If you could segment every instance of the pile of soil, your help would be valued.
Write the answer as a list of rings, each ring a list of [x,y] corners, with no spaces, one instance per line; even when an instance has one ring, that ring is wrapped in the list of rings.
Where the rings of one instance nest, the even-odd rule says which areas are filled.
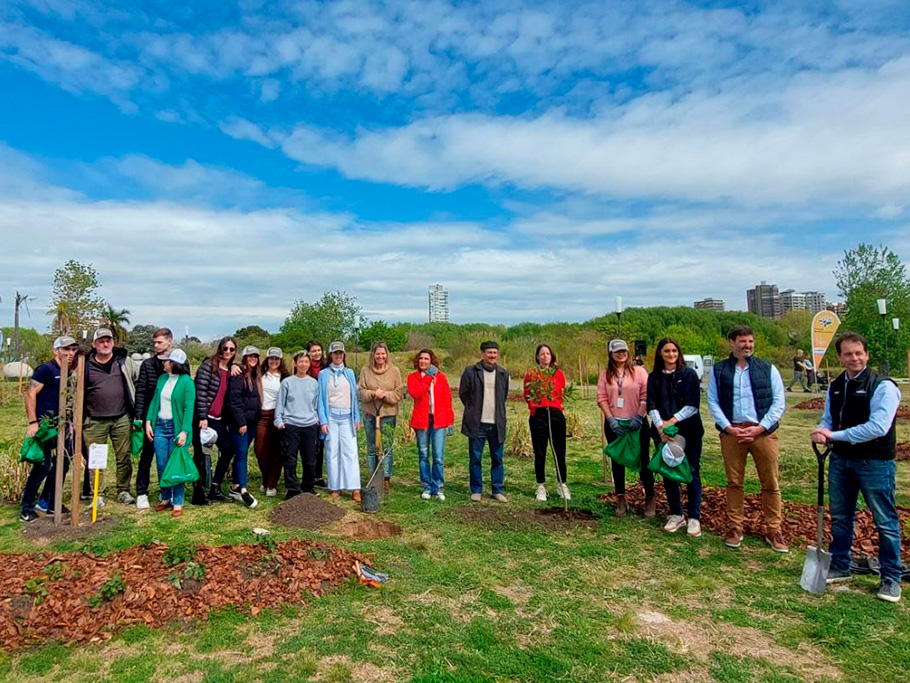
[[[825,397],[818,397],[812,399],[806,400],[792,406],[794,409],[799,409],[823,411],[824,409]],[[910,408],[903,404],[901,404],[896,411],[896,417],[900,419],[910,419]]]
[[[598,520],[590,511],[570,509],[567,515],[562,507],[556,508],[527,509],[508,507],[500,504],[494,505],[474,505],[453,508],[443,513],[454,516],[461,522],[481,526],[488,529],[497,530],[523,531],[531,527],[542,527],[548,530],[570,533],[579,528],[597,528]]]
[[[231,605],[257,614],[263,609],[286,603],[300,603],[319,595],[354,573],[354,560],[365,560],[361,555],[324,543],[295,539],[269,548],[262,544],[201,546],[173,568],[165,566],[163,559],[167,546],[133,547],[102,558],[83,553],[53,556],[46,553],[4,555],[0,584],[0,645],[13,649],[49,641],[69,643],[105,640],[124,627],[141,624],[157,627],[176,619],[206,618],[211,610]],[[192,561],[202,567],[187,566]]]
[[[83,539],[111,531],[118,526],[121,520],[111,515],[104,515],[97,517],[95,525],[91,524],[91,512],[80,514],[80,524],[77,528],[71,525],[71,517],[69,513],[62,515],[62,523],[59,527],[55,525],[53,515],[47,515],[25,525],[22,532],[25,537],[37,542],[36,545],[44,545],[46,541],[55,540],[70,540]]]
[[[313,494],[301,494],[283,502],[274,508],[269,517],[272,522],[286,526],[314,530],[344,517],[345,513],[344,509]]]
[[[783,500],[784,519],[781,531],[788,543],[803,546],[816,544],[816,506]],[[728,529],[726,510],[725,489],[705,486],[703,492],[700,521],[703,529],[723,537]],[[855,532],[852,550],[856,558],[878,555],[878,533],[871,513],[867,508],[856,514]],[[744,534],[763,537],[764,529],[760,494],[750,494],[745,497],[744,509],[745,513]],[[641,483],[627,487],[626,496],[630,509],[643,512],[645,496]],[[658,484],[655,488],[658,514],[670,515],[664,488]],[[902,528],[910,521],[910,508],[897,506]],[[905,535],[902,539],[902,556],[906,562],[910,557],[910,537]],[[825,537],[827,546],[831,540],[831,515],[826,511]],[[615,494],[611,492],[599,497],[600,502],[615,504]],[[686,504],[686,487],[682,487],[683,510]]]
[[[362,540],[374,540],[402,534],[402,529],[399,525],[389,522],[366,518],[367,519],[353,520],[344,524],[339,531],[340,536]]]

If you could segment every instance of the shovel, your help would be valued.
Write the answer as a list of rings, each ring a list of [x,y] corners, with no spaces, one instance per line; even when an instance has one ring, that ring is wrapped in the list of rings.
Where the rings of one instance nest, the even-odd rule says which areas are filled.
[[[818,444],[813,442],[812,446],[817,458],[818,466],[818,495],[817,518],[817,547],[808,546],[799,586],[813,595],[823,595],[826,590],[827,581],[831,560],[831,554],[824,549],[824,540],[823,536],[825,508],[824,493],[825,460],[831,449],[830,443],[826,444],[824,451],[820,450]]]

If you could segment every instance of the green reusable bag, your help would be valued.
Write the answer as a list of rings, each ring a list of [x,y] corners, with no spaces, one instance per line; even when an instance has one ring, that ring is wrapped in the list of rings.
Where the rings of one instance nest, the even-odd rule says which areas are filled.
[[[652,457],[648,464],[648,469],[657,474],[659,474],[666,480],[674,481],[681,484],[688,484],[692,482],[692,474],[690,465],[685,457],[678,466],[672,467],[666,463],[663,457],[662,452],[664,444],[660,442],[655,447]],[[664,429],[664,433],[672,438],[678,434],[678,429],[673,424]]]
[[[52,439],[56,439],[58,435],[58,431],[55,420],[46,416],[41,421],[34,437],[34,440],[39,443],[44,443]]]
[[[160,487],[180,486],[184,484],[194,482],[199,479],[199,473],[195,466],[186,446],[176,446],[172,452],[168,460],[159,482]]]
[[[20,462],[27,462],[37,464],[43,464],[45,459],[45,454],[38,441],[32,437],[27,437],[24,441],[21,447],[20,454]]]
[[[640,430],[636,430],[631,432],[627,431],[620,437],[609,444],[604,448],[604,452],[613,460],[626,468],[638,471],[641,469],[640,453]],[[631,420],[619,420],[620,425],[626,430],[631,423]]]
[[[143,444],[145,436],[142,421],[136,420],[132,423],[131,446],[131,456],[134,458],[139,458],[143,448]]]

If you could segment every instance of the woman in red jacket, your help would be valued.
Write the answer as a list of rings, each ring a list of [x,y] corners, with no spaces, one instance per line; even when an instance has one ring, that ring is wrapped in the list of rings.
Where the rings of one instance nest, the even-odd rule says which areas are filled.
[[[536,500],[547,501],[545,477],[547,446],[550,442],[557,465],[557,494],[568,501],[572,498],[566,485],[566,423],[563,411],[563,394],[566,384],[565,376],[558,367],[556,355],[548,345],[542,344],[537,347],[535,355],[537,366],[527,371],[524,380],[524,397],[530,410],[529,425],[535,460],[535,471],[537,483]]]
[[[414,402],[410,425],[415,431],[418,450],[420,478],[423,489],[421,496],[425,501],[435,496],[441,501],[446,500],[443,492],[444,482],[444,453],[446,432],[454,423],[451,390],[446,376],[438,370],[438,360],[431,349],[422,349],[415,357],[413,363],[415,371],[407,377],[407,389]],[[432,464],[429,456],[432,449]]]

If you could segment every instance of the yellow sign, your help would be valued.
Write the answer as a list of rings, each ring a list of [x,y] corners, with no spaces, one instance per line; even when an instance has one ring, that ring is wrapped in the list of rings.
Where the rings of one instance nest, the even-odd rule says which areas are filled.
[[[819,369],[822,361],[840,325],[840,321],[837,315],[833,311],[824,310],[818,312],[813,318],[811,328],[812,359],[817,373]]]

